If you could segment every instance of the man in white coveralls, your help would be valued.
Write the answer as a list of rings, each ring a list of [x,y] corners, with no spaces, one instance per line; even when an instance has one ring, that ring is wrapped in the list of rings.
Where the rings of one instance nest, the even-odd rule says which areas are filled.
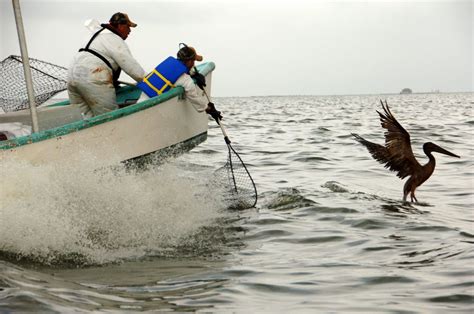
[[[71,104],[79,107],[83,116],[87,118],[117,109],[116,96],[115,89],[118,85],[118,78],[122,69],[132,78],[139,83],[144,78],[145,72],[141,66],[133,57],[125,41],[130,33],[132,27],[138,26],[130,20],[127,14],[118,12],[111,17],[109,23],[105,24],[100,24],[96,21],[90,21],[86,22],[86,26],[95,32],[85,47],[80,49],[74,58],[69,68],[67,88]]]

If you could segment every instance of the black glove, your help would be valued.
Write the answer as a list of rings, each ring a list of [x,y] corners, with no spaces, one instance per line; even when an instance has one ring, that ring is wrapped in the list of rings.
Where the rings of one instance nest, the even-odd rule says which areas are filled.
[[[223,117],[220,111],[216,110],[215,105],[211,102],[208,103],[208,108],[206,109],[206,113],[207,113],[218,123],[220,122],[218,121],[223,119]]]
[[[191,76],[195,82],[196,86],[197,84],[199,88],[203,90],[206,85],[205,78],[202,74],[196,71],[192,76],[191,74]]]

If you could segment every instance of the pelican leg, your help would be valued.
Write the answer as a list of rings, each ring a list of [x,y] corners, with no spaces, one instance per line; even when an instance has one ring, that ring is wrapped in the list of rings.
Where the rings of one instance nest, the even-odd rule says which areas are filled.
[[[406,181],[406,182],[403,189],[403,201],[406,203],[408,194],[410,194],[411,200],[412,203],[413,201],[413,200],[411,188],[411,178]]]
[[[410,190],[405,192],[406,194],[410,193],[410,196],[411,202],[418,202],[418,201],[415,195],[415,191],[416,187],[415,188],[411,188]]]
[[[418,203],[418,201],[415,195],[414,191],[412,191],[411,194],[411,199],[413,203],[413,200]]]

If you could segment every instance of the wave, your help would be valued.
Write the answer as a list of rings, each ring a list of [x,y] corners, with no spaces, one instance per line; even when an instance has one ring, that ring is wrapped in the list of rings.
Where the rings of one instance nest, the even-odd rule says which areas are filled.
[[[212,224],[225,214],[219,209],[224,207],[217,193],[210,193],[206,183],[206,176],[197,177],[187,176],[185,171],[170,163],[154,167],[145,172],[138,172],[122,167],[96,169],[97,160],[85,159],[81,164],[63,164],[39,167],[17,162],[6,162],[0,165],[3,182],[0,191],[1,206],[0,211],[0,253],[4,258],[20,260],[24,259],[45,264],[69,263],[75,265],[103,264],[125,259],[133,259],[152,254],[157,254],[182,245],[185,241],[193,242],[192,235],[202,232],[201,228]]]

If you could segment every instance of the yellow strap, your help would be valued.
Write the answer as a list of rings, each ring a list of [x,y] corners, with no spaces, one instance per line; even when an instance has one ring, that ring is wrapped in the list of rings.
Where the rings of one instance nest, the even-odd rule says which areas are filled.
[[[143,81],[152,89],[159,95],[161,95],[165,89],[169,86],[173,88],[176,86],[174,85],[160,73],[154,69],[150,74],[145,77]],[[162,86],[160,90],[158,90],[155,86],[150,83],[148,79],[154,74],[158,76],[165,84]]]

